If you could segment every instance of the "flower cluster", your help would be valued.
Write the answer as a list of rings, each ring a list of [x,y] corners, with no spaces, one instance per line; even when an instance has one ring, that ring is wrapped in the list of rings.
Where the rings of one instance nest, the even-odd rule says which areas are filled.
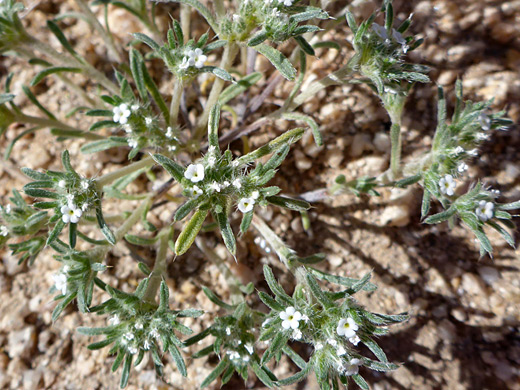
[[[134,106],[132,106],[132,111],[130,108],[126,103],[123,103],[113,108],[113,121],[122,125],[123,125],[127,124],[130,117],[132,113]],[[135,105],[136,109],[140,107],[137,105]]]
[[[186,51],[186,55],[183,58],[182,62],[179,66],[179,68],[184,70],[190,67],[195,67],[199,69],[203,67],[206,60],[207,60],[207,56],[203,54],[203,50],[199,48],[191,49]]]

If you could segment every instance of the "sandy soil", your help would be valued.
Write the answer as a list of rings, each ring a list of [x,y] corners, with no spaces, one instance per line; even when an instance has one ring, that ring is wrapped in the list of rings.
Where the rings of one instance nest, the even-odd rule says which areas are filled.
[[[304,232],[297,213],[265,210],[263,216],[301,256],[321,251],[329,255],[322,267],[337,274],[358,277],[371,270],[379,290],[358,297],[372,311],[386,313],[411,312],[411,319],[379,341],[391,360],[404,363],[401,368],[387,376],[366,370],[361,372],[375,390],[433,389],[482,390],[520,389],[520,291],[519,252],[511,249],[491,232],[497,255],[480,259],[473,236],[461,227],[427,226],[420,223],[420,190],[385,190],[378,199],[346,194],[315,205],[310,214],[312,228]],[[117,389],[120,376],[109,373],[112,359],[105,351],[89,352],[85,347],[90,341],[73,330],[78,326],[101,325],[106,319],[80,315],[73,306],[54,324],[50,321],[54,303],[48,293],[57,264],[50,251],[43,253],[32,267],[16,266],[17,260],[4,250],[0,255],[0,389]],[[414,12],[413,31],[424,35],[426,44],[410,56],[412,61],[430,64],[432,81],[445,87],[451,104],[455,79],[462,78],[467,100],[495,99],[493,106],[498,110],[505,108],[516,124],[520,115],[520,1],[463,0],[395,1],[399,21]],[[339,173],[350,179],[365,175],[376,175],[388,167],[389,121],[377,98],[361,85],[347,85],[324,90],[303,105],[302,110],[316,118],[324,135],[325,147],[317,148],[309,136],[296,145],[274,181],[284,192],[297,194],[330,185]],[[69,149],[81,173],[94,176],[125,164],[125,154],[113,151],[89,156],[79,154],[80,142],[56,143],[45,129],[34,136],[24,138],[15,146],[11,158],[0,166],[0,196],[4,205],[12,188],[20,188],[26,181],[18,167],[60,169],[57,157],[64,147]],[[468,182],[478,177],[503,193],[502,202],[520,199],[520,131],[515,124],[508,132],[494,133],[484,146],[481,157],[471,163]],[[201,320],[206,324],[217,311],[201,291],[200,285],[209,285],[225,296],[225,283],[217,268],[194,249],[169,265],[171,300],[174,307],[198,307],[210,312]],[[427,149],[435,128],[436,86],[432,84],[415,87],[405,111],[404,154],[408,157]],[[195,389],[215,365],[215,360],[188,360],[189,378],[184,380],[168,363],[163,380],[156,378],[151,362],[146,361],[134,370],[127,389]],[[239,240],[238,264],[229,263],[247,280],[262,286],[262,263],[272,265],[289,289],[294,282],[285,274],[276,258],[257,247],[253,230]],[[110,283],[124,290],[133,289],[140,279],[136,258],[153,259],[153,251],[122,243],[117,245],[106,262],[115,268],[102,276]],[[67,19],[62,26],[77,48],[98,68],[111,72],[100,39],[83,23]],[[46,19],[75,8],[74,1],[30,1],[34,8],[24,20],[29,30],[46,41],[49,37],[44,28]],[[60,81],[50,78],[32,91],[62,118],[76,102]],[[340,52],[318,52],[319,58],[310,62],[309,75],[319,79],[342,63],[353,53],[346,47]],[[16,59],[0,59],[2,82],[8,69],[16,72],[15,93],[34,76],[35,71]],[[128,32],[142,30],[140,23],[117,9],[111,15],[115,33],[122,44],[129,42]],[[289,123],[281,123],[275,128],[267,125],[251,136],[251,143],[257,146],[289,127]],[[259,114],[270,112],[290,91],[290,84],[281,84],[274,90]],[[150,221],[160,224],[168,221],[176,205],[171,203],[155,208]],[[263,388],[254,379],[245,384],[237,379],[224,387],[228,389]],[[108,201],[107,212],[132,209],[134,202]],[[355,8],[356,17],[367,17],[376,7],[368,0]],[[350,36],[344,24],[329,37],[342,44]],[[1,150],[23,129],[14,125],[0,142]],[[217,253],[227,255],[217,235],[208,232],[204,237],[217,248]],[[143,177],[129,187],[134,193],[154,185]],[[69,124],[85,128],[89,123],[79,114],[67,120]],[[313,377],[294,388],[317,389]],[[283,361],[279,373],[288,373],[293,368]],[[196,331],[200,329],[201,321],[185,322]],[[158,181],[164,182],[167,176],[157,169]],[[256,66],[263,70],[269,66],[260,59]],[[157,70],[156,78],[166,80],[167,75]],[[168,93],[170,84],[163,82],[163,92]],[[27,103],[21,95],[16,99],[23,106]],[[206,28],[201,22],[196,29],[203,33]],[[230,147],[240,150],[240,140]]]

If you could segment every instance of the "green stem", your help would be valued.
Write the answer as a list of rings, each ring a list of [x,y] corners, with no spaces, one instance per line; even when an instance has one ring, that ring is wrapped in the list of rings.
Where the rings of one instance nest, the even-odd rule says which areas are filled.
[[[181,26],[184,38],[184,42],[183,43],[187,42],[190,35],[191,13],[192,10],[190,6],[186,4],[181,4],[180,14]]]
[[[150,207],[152,201],[152,197],[149,197],[140,204],[125,221],[119,228],[114,231],[114,234],[116,242],[121,240],[135,225],[139,220],[141,218],[142,214],[146,208]],[[114,246],[107,244],[95,248],[89,251],[93,258],[101,260],[105,257],[108,251]]]
[[[294,271],[293,258],[295,257],[295,253],[292,249],[285,245],[279,236],[258,216],[254,214],[252,222],[253,225],[256,229],[263,237],[271,247],[277,254],[282,263],[292,272]]]
[[[215,0],[214,2],[215,12],[217,16],[218,19],[220,19],[225,16],[226,12],[226,9],[223,0]]]
[[[150,156],[141,160],[128,165],[118,170],[105,174],[95,181],[98,189],[102,190],[103,187],[110,184],[114,181],[122,177],[132,173],[143,168],[152,166],[154,163],[154,159]]]
[[[211,109],[217,103],[226,81],[222,80],[224,79],[216,78],[202,114],[200,116],[195,130],[194,137],[196,140],[200,140],[206,132],[206,127]],[[239,50],[238,46],[232,42],[225,47],[219,68],[221,68],[227,71],[229,70]]]
[[[170,227],[162,230],[159,234],[159,245],[157,250],[156,257],[153,269],[149,279],[148,285],[144,295],[143,300],[150,303],[155,304],[155,299],[161,283],[165,276],[166,272],[166,267],[168,247],[168,239],[170,231]]]
[[[76,132],[78,131],[78,129],[67,125],[58,120],[51,119],[38,117],[29,116],[21,113],[16,113],[14,120],[17,122],[28,123],[33,124],[44,127],[60,129],[67,131]],[[95,133],[83,132],[82,137],[86,139],[92,140],[96,140],[103,139],[104,137]]]
[[[394,180],[398,178],[400,174],[400,165],[402,144],[401,135],[401,127],[399,123],[392,123],[390,132],[391,146],[391,154],[390,167],[392,175]]]
[[[100,35],[105,43],[110,54],[116,62],[123,62],[120,54],[115,46],[112,35],[107,32],[103,27],[89,7],[83,0],[75,0],[76,3],[85,15],[91,25]]]
[[[291,105],[289,106],[289,110],[293,110],[305,102],[309,98],[317,94],[321,90],[329,86],[345,83],[344,79],[350,76],[353,72],[353,65],[350,60],[347,64],[338,70],[320,80],[314,82],[307,87],[304,92],[302,92],[297,96],[294,99]]]
[[[86,61],[81,61],[77,58],[71,57],[57,51],[49,45],[32,37],[26,42],[24,42],[29,48],[44,54],[50,59],[50,61],[56,65],[63,66],[77,67],[82,68],[88,77],[96,81],[108,90],[112,94],[119,94],[119,88],[103,74],[96,69]]]
[[[173,129],[177,126],[178,122],[179,111],[183,90],[183,85],[181,79],[175,79],[172,95],[172,98],[170,106],[170,125]]]

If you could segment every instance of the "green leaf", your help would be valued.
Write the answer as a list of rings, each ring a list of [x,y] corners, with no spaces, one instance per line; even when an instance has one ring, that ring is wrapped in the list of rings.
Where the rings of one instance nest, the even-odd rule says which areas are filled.
[[[199,196],[199,197],[192,199],[189,200],[179,207],[176,212],[174,216],[174,220],[176,221],[180,221],[181,220],[200,204],[204,199],[203,198]]]
[[[279,283],[277,282],[271,269],[268,265],[264,265],[263,270],[266,281],[271,291],[275,294],[277,298],[283,301],[286,305],[291,306],[293,305],[293,301],[285,292]]]
[[[251,223],[253,218],[254,212],[252,209],[251,211],[244,214],[241,223],[240,227],[240,231],[243,235],[247,231]]]
[[[125,240],[132,244],[142,246],[149,246],[154,245],[157,241],[157,237],[153,238],[147,238],[138,236],[136,235],[128,234],[126,235],[125,236]]]
[[[206,387],[219,377],[227,368],[229,364],[229,360],[228,359],[224,357],[216,367],[204,380],[201,384],[200,387],[202,389]]]
[[[49,75],[53,74],[57,74],[66,72],[71,73],[81,73],[82,69],[81,68],[69,67],[52,67],[44,70],[40,72],[31,80],[30,85],[30,86],[34,86],[36,85]]]
[[[126,387],[128,383],[131,366],[133,358],[132,354],[128,353],[126,356],[124,363],[123,368],[122,374],[120,382],[120,388],[122,388]]]
[[[306,364],[299,372],[295,374],[290,377],[280,380],[276,382],[277,386],[287,386],[301,381],[306,377],[307,377],[311,370],[312,365],[310,364]]]
[[[286,344],[288,340],[287,335],[283,332],[278,332],[273,339],[269,345],[269,346],[262,356],[260,364],[263,365],[270,361],[277,353],[281,351]]]
[[[435,224],[440,223],[447,220],[457,213],[457,211],[455,207],[450,207],[449,209],[444,211],[440,213],[435,214],[425,219],[424,222],[428,224]]]
[[[97,221],[102,233],[110,244],[115,245],[116,243],[116,239],[113,233],[108,226],[104,220],[101,205],[100,201],[96,208],[96,215]]]
[[[45,173],[39,172],[32,169],[23,167],[24,168],[21,168],[22,173],[34,180],[43,181],[48,180],[51,178]]]
[[[281,116],[285,119],[293,120],[297,121],[301,121],[307,124],[311,129],[314,139],[317,146],[323,146],[323,139],[321,134],[319,130],[319,127],[315,120],[310,116],[298,113],[291,112],[289,113],[285,113]]]
[[[63,219],[59,219],[58,221],[49,235],[47,239],[46,244],[47,246],[51,244],[54,240],[56,240],[64,228],[66,224],[61,220]]]
[[[291,63],[281,52],[274,48],[264,43],[252,47],[257,51],[268,59],[272,64],[286,79],[291,81],[295,79],[296,74],[296,70]]]
[[[169,347],[169,351],[179,371],[183,377],[187,377],[187,371],[185,363],[181,355],[179,350],[175,345],[171,344]]]
[[[233,84],[228,86],[227,88],[223,90],[219,97],[219,101],[220,105],[223,105],[241,94],[253,85],[257,83],[262,77],[262,75],[259,71],[248,75],[243,78],[237,82]]]
[[[199,71],[205,73],[211,73],[218,77],[218,78],[222,79],[226,81],[233,82],[234,80],[230,73],[223,69],[218,67],[212,66],[205,66],[201,68],[200,67]]]
[[[198,209],[194,214],[188,223],[186,223],[182,231],[176,241],[175,246],[175,253],[179,256],[183,254],[190,248],[202,226],[203,223],[206,218],[209,211],[208,209]]]
[[[341,285],[346,287],[351,288],[358,283],[359,283],[359,279],[343,277],[335,275],[331,275],[325,272],[309,267],[306,269],[313,274],[317,278],[321,280],[325,280],[332,283]],[[368,283],[363,286],[363,291],[374,291],[378,288],[373,283]]]
[[[263,367],[260,366],[256,361],[252,361],[250,365],[253,370],[253,371],[257,377],[262,383],[270,388],[274,387],[275,385],[270,377]]]
[[[387,358],[386,355],[379,345],[373,340],[367,337],[362,337],[361,339],[362,343],[366,345],[374,354],[381,362],[389,363]]]
[[[0,94],[0,105],[4,104],[13,100],[14,100],[15,96],[14,94]]]
[[[130,49],[130,66],[133,78],[135,82],[137,90],[140,96],[144,103],[148,103],[148,95],[145,84],[143,75],[142,68],[144,62],[140,53],[134,49]]]
[[[47,20],[47,26],[51,31],[57,38],[64,48],[77,59],[80,60],[81,57],[78,55],[70,44],[61,30],[57,24],[51,20]]]
[[[311,208],[310,204],[306,201],[293,199],[280,196],[270,196],[265,199],[270,203],[279,207],[297,211],[303,211],[307,210]]]
[[[221,233],[223,239],[226,246],[230,253],[234,256],[236,253],[236,241],[227,216],[224,212],[220,213],[214,213],[214,216],[219,226]]]
[[[52,321],[55,322],[58,318],[67,305],[73,301],[76,296],[75,292],[68,295],[58,303],[58,304],[55,308],[52,313]]]
[[[268,39],[268,35],[266,31],[262,29],[248,41],[247,45],[251,47],[257,46],[258,45],[262,43],[266,40]]]
[[[157,52],[160,51],[160,47],[158,43],[154,40],[145,34],[141,33],[133,33],[134,38],[144,43],[150,47],[152,49]]]
[[[213,15],[207,7],[203,5],[200,1],[196,0],[156,0],[156,2],[162,2],[167,3],[172,2],[185,4],[189,5],[194,8],[205,18],[208,23],[212,28],[218,36],[219,30],[219,25],[216,21]]]
[[[294,38],[295,40],[303,51],[307,54],[313,56],[315,56],[315,52],[313,47],[301,36],[295,36]]]
[[[323,307],[325,309],[329,308],[329,307],[333,306],[333,304],[331,300],[326,296],[319,286],[315,278],[312,274],[313,273],[307,273],[306,276],[307,283],[310,289],[312,294],[316,299]]]
[[[163,116],[166,123],[169,123],[170,119],[170,113],[168,108],[156,84],[153,80],[148,71],[144,62],[141,62],[141,70],[144,82],[147,88],[160,110]]]
[[[364,390],[368,390],[370,389],[368,384],[362,376],[358,374],[356,374],[352,376],[352,377],[356,383],[360,388]]]
[[[166,157],[159,154],[155,154],[151,157],[153,157],[154,161],[161,165],[165,169],[166,169],[171,176],[178,182],[180,183],[184,175],[185,169],[181,166],[172,160]]]
[[[211,108],[209,116],[208,125],[208,141],[209,145],[214,147],[219,151],[219,138],[218,133],[220,118],[220,111],[221,109],[220,104],[217,103]]]
[[[285,307],[279,303],[277,301],[267,294],[263,292],[259,292],[258,294],[261,301],[272,310],[280,311],[284,311]]]
[[[128,146],[128,142],[125,140],[109,138],[110,139],[105,139],[92,142],[85,145],[80,148],[81,152],[87,154],[95,153],[103,151],[109,149],[117,147]]]
[[[22,89],[30,101],[48,117],[49,119],[56,120],[56,117],[41,104],[36,97],[31,91],[29,88],[24,85],[23,84]]]
[[[355,35],[356,35],[358,28],[354,15],[347,9],[346,13],[346,17],[347,23],[349,27]]]
[[[234,305],[230,305],[221,300],[213,291],[208,288],[202,285],[202,289],[204,293],[208,298],[209,300],[218,306],[219,306],[227,310],[233,311],[237,307]]]

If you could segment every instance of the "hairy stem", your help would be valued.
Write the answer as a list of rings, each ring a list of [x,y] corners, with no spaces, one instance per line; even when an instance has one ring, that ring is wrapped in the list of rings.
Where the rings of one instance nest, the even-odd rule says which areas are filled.
[[[183,89],[182,81],[179,79],[174,80],[174,85],[172,94],[172,98],[170,106],[170,125],[173,129],[177,126],[178,122],[179,111],[182,97]]]
[[[168,245],[168,238],[170,231],[170,227],[162,230],[159,234],[159,243],[156,255],[156,257],[153,269],[149,279],[148,285],[143,298],[144,301],[155,304],[155,299],[159,288],[161,283],[164,278],[166,272],[166,268]]]
[[[25,115],[26,114],[16,113],[15,116],[15,121],[24,123],[28,123],[33,124],[44,127],[53,128],[59,129],[72,132],[77,132],[78,129],[67,125],[58,120],[48,118],[44,118]],[[97,140],[105,138],[100,135],[93,133],[87,132],[83,132],[82,137],[86,139],[93,140]]]
[[[113,57],[112,60],[119,62],[123,62],[120,54],[115,46],[112,35],[108,34],[84,0],[74,0],[78,6],[82,11],[86,17],[93,28],[98,32],[105,43],[107,47],[109,54]]]
[[[202,114],[200,116],[195,130],[194,137],[196,140],[200,140],[206,132],[206,127],[211,109],[217,103],[226,81],[219,78],[216,78]],[[234,43],[230,43],[225,47],[219,68],[221,68],[227,71],[229,70],[239,50],[238,46]]]
[[[392,175],[394,179],[398,178],[400,174],[400,165],[402,144],[401,135],[401,127],[399,123],[392,123],[390,132],[391,146],[391,154],[390,167]]]
[[[143,168],[153,166],[154,162],[151,156],[149,156],[141,160],[128,165],[118,170],[105,174],[95,181],[97,186],[100,190],[105,186],[122,177],[132,173]]]
[[[104,74],[100,72],[87,62],[78,59],[64,54],[57,51],[49,45],[32,37],[25,43],[29,48],[42,53],[46,55],[54,65],[74,67],[82,68],[88,77],[89,78],[94,80],[100,84],[112,94],[119,94],[119,89],[116,84],[109,80]]]

